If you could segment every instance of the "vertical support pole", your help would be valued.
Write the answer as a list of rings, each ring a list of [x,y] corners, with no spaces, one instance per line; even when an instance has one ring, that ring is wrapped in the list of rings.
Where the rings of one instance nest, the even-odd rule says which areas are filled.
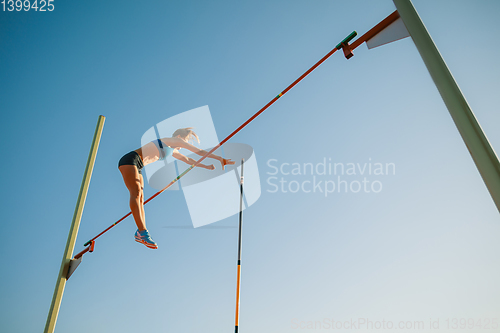
[[[69,265],[74,249],[77,235],[86,198],[91,177],[101,136],[105,118],[103,115],[99,116],[90,151],[85,170],[72,221],[60,269],[53,296],[44,331],[44,333],[53,333],[54,331],[65,287]]]
[[[471,109],[429,34],[410,0],[393,0],[396,7],[421,56],[451,115],[483,179],[498,210],[500,211],[500,165],[499,160]]]
[[[244,180],[243,175],[243,171],[244,159],[242,159],[241,164],[241,170],[240,193],[240,204],[239,219],[238,250],[237,273],[236,301],[235,329],[235,333],[238,333],[239,323],[240,296],[240,289],[241,267],[241,260],[242,238],[242,223],[243,201],[243,184]]]

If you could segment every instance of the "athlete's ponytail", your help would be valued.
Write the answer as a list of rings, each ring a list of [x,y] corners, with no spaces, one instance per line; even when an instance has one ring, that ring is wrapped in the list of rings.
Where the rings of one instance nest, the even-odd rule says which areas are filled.
[[[187,142],[188,142],[195,139],[199,144],[200,141],[196,133],[193,131],[192,130],[193,127],[187,127],[189,128],[184,128],[178,129],[172,134],[172,138],[173,137],[181,136],[179,137]]]

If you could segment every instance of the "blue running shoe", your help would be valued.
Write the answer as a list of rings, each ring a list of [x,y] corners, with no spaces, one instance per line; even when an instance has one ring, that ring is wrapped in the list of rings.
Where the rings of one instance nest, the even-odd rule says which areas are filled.
[[[158,249],[158,247],[156,243],[152,240],[147,230],[145,230],[141,232],[138,229],[135,234],[135,240],[138,242],[143,244],[149,248],[154,249]]]

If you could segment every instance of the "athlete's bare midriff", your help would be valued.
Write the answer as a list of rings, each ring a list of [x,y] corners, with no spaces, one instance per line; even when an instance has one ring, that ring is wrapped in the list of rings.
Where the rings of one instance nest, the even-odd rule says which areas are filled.
[[[156,146],[153,142],[151,142],[147,144],[140,148],[135,150],[136,153],[140,156],[142,160],[144,165],[145,165],[158,161],[160,157],[160,154]]]

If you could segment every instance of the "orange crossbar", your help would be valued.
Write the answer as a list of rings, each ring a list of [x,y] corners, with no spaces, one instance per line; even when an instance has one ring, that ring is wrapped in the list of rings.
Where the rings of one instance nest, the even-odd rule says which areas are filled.
[[[351,51],[355,49],[364,42],[370,39],[399,18],[399,14],[396,10],[391,14],[355,41],[350,45],[348,42],[339,44],[328,53],[315,64],[268,103],[219,143],[176,178],[170,182],[167,186],[153,195],[143,203],[146,204],[164,191],[176,182],[189,171],[198,165],[211,154],[220,147],[237,133],[251,122],[268,108],[320,65],[334,53],[338,50],[343,49],[346,57],[350,58],[353,55]],[[129,212],[113,224],[93,238],[85,243],[84,246],[89,245],[102,235],[132,214],[133,213]],[[80,256],[89,251],[90,248],[83,251],[78,254]]]
[[[189,171],[200,164],[205,159],[242,129],[245,127],[291,89],[320,65],[338,50],[337,46],[328,53],[286,88],[258,111],[254,114],[235,130],[187,169],[183,173],[173,180],[161,190],[157,192],[145,201],[144,205],[156,197],[170,187]],[[133,213],[129,212],[117,221],[93,238],[85,243],[84,246],[87,246],[126,218]]]

